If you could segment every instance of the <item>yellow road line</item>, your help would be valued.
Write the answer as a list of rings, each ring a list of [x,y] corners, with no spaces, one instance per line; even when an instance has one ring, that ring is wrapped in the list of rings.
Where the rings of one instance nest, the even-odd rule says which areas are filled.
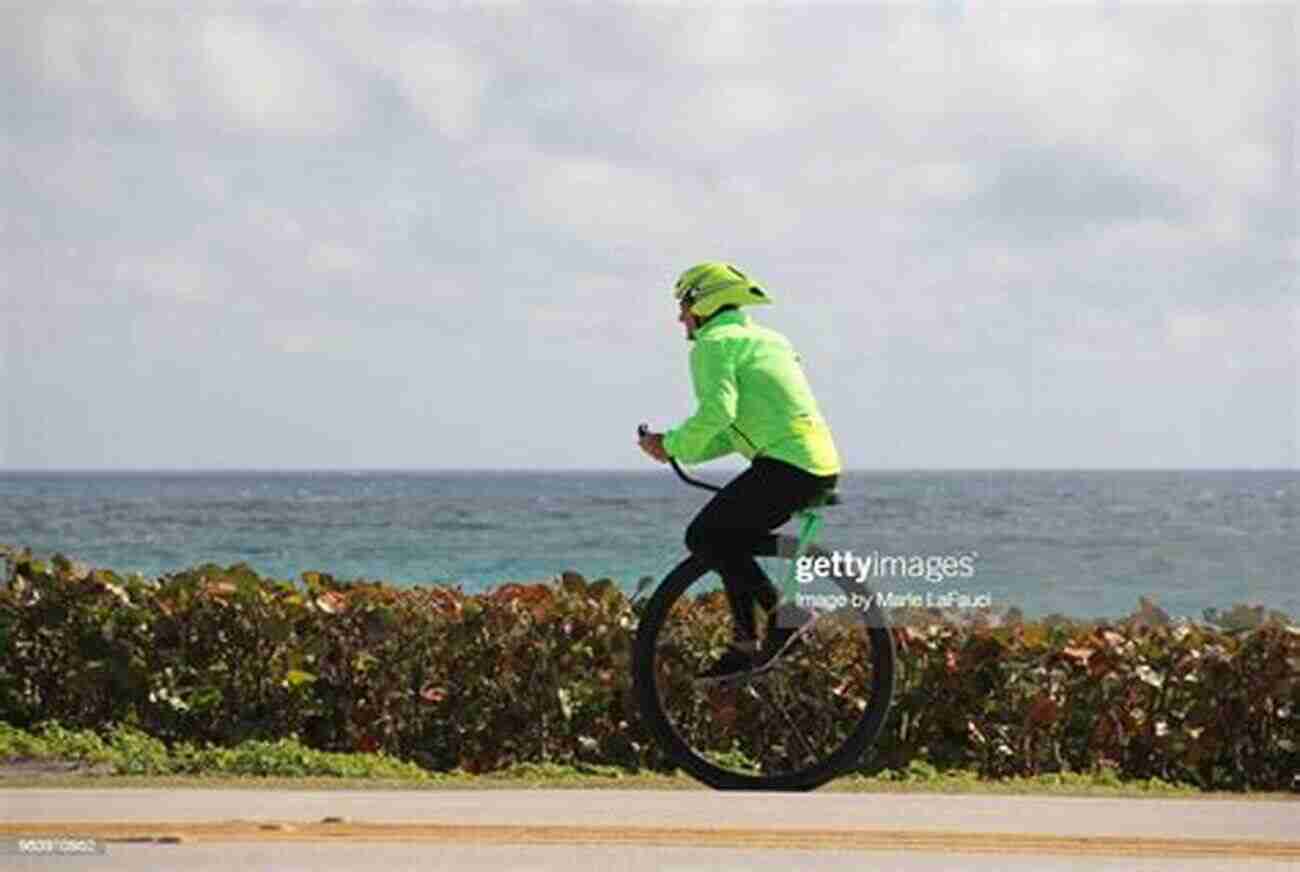
[[[465,844],[501,844],[624,845],[769,849],[840,850],[878,850],[956,853],[1147,857],[1216,857],[1300,859],[1300,841],[1272,841],[1245,839],[1173,838],[899,830],[782,828],[513,825],[468,825],[425,823],[242,821],[214,822],[102,822],[70,821],[45,823],[0,823],[0,838],[72,835],[112,842],[225,842],[233,841],[392,842],[420,841]]]

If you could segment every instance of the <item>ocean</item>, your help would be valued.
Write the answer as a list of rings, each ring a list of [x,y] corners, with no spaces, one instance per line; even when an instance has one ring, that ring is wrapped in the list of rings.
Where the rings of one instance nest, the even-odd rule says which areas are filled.
[[[643,575],[660,578],[683,556],[682,531],[709,494],[680,483],[665,467],[639,472],[392,471],[0,472],[0,543],[66,554],[95,566],[152,576],[205,563],[247,563],[264,575],[291,580],[307,569],[404,585],[450,583],[475,593],[509,581],[543,581],[566,569],[594,578],[611,577],[629,592]],[[1014,605],[1030,616],[1117,617],[1132,612],[1140,596],[1147,596],[1172,615],[1199,618],[1206,608],[1258,603],[1300,618],[1300,471],[916,471],[844,473],[840,481],[843,504],[826,510],[825,544],[895,573],[875,576],[876,588],[925,595],[959,593],[983,598],[999,611]],[[939,572],[907,573],[925,563]],[[724,481],[728,472],[715,469],[713,481]]]

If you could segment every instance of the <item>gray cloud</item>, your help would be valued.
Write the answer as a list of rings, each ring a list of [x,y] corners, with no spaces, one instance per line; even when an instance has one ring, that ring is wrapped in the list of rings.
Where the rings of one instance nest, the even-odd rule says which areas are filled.
[[[436,11],[386,5],[305,11],[255,5],[174,9],[33,5],[0,11],[0,72],[4,77],[0,231],[7,263],[2,463],[14,466],[139,465],[628,465],[627,422],[674,419],[690,410],[685,361],[666,291],[677,271],[702,257],[731,257],[765,280],[783,304],[760,315],[803,346],[811,374],[853,466],[1295,465],[1297,372],[1296,17],[1293,7],[1061,7],[1004,9],[825,6],[477,6]],[[518,422],[548,422],[521,441]]]
[[[1151,180],[1123,166],[1072,148],[1031,147],[1010,150],[1003,155],[993,181],[970,200],[962,216],[978,234],[982,222],[995,226],[1002,235],[1034,244],[1086,232],[1121,221],[1130,222],[1154,221],[1179,222],[1190,210],[1177,190]]]

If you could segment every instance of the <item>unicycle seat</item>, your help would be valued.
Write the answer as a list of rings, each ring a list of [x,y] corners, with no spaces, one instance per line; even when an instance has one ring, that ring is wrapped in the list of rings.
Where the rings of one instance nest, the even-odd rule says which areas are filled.
[[[826,490],[819,494],[807,503],[804,507],[805,510],[826,507],[841,504],[841,499],[839,493],[834,490]]]

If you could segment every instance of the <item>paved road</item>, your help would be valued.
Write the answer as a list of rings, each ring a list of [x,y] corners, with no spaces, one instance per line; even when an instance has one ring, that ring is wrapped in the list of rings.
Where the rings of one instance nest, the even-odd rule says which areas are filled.
[[[85,857],[0,856],[0,867],[23,869],[91,868],[101,872],[147,869],[207,869],[341,870],[346,869],[567,870],[600,864],[611,870],[862,870],[939,870],[1300,870],[1300,803],[1217,800],[1167,800],[819,793],[810,795],[722,794],[705,791],[467,791],[53,790],[0,790],[0,838],[61,833],[106,838],[106,855]],[[178,843],[126,841],[131,838],[180,838]]]

